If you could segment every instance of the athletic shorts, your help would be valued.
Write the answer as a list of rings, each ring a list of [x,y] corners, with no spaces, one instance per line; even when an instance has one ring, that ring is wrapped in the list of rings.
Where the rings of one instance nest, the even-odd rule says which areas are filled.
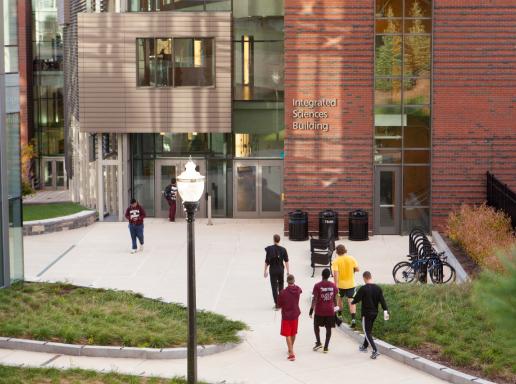
[[[294,336],[297,334],[298,328],[298,319],[294,320],[282,320],[281,325],[281,330],[280,334],[285,337],[290,336]]]
[[[339,296],[342,298],[346,297],[350,299],[354,297],[355,293],[355,288],[343,289],[339,288]]]
[[[314,324],[319,327],[327,327],[334,328],[335,326],[335,315],[329,316],[321,316],[315,315],[314,318]]]

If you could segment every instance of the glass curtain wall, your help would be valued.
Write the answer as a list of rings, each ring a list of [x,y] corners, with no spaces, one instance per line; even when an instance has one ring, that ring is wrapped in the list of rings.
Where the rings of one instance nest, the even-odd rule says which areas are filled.
[[[191,12],[214,11],[231,11],[231,0],[128,0],[128,8],[129,12],[142,12],[165,11],[178,11]]]
[[[235,135],[235,157],[253,157],[282,158],[284,143],[284,43],[284,4],[282,0],[273,1],[251,0],[233,0],[233,83],[234,92],[233,113],[233,131]]]
[[[63,90],[64,79],[63,74],[63,49],[62,30],[57,23],[57,0],[32,0],[33,12],[33,44],[34,98],[34,122],[35,138],[39,156],[64,156],[64,123]]]
[[[376,165],[399,165],[402,170],[402,232],[408,232],[415,226],[429,227],[430,201],[431,87],[432,0],[376,0],[375,17],[375,143],[374,160]]]

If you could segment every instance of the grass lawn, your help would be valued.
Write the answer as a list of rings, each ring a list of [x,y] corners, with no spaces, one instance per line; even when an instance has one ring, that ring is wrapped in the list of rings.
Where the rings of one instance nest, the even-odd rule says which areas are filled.
[[[383,314],[379,315],[375,323],[373,336],[395,345],[408,348],[435,361],[440,361],[467,372],[490,378],[500,383],[516,383],[516,352],[514,348],[514,340],[509,340],[497,330],[489,318],[489,314],[478,308],[472,297],[472,287],[469,283],[460,285],[425,285],[396,285],[382,286],[391,315],[391,320],[383,322]],[[360,306],[356,310],[360,314]],[[345,312],[349,320],[348,311]]]
[[[23,204],[23,220],[28,221],[48,219],[63,216],[70,215],[88,209],[77,203],[68,202],[64,203],[38,204]]]
[[[84,288],[63,284],[33,283],[17,283],[11,287],[0,291],[0,336],[80,344],[161,348],[185,346],[187,341],[187,312],[184,306],[145,298],[136,294],[120,291]],[[198,344],[217,344],[238,341],[237,332],[246,327],[242,322],[228,320],[224,316],[210,312],[198,311]]]
[[[117,374],[113,373],[103,374],[92,371],[88,371],[75,369],[71,370],[59,370],[50,368],[46,369],[36,368],[21,368],[4,366],[0,365],[0,384],[96,384],[183,384],[187,382],[182,379],[167,379],[140,377]]]

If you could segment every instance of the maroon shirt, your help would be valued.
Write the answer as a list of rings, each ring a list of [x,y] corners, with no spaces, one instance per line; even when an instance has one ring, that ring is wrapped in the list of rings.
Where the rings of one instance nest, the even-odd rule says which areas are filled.
[[[299,303],[300,295],[302,292],[301,288],[295,285],[289,285],[279,293],[277,305],[281,308],[282,312],[282,320],[297,320],[301,312],[299,307]]]
[[[127,209],[125,215],[126,219],[128,220],[130,224],[140,225],[143,224],[146,213],[144,209],[138,203],[135,208],[130,205]]]
[[[323,280],[315,285],[313,289],[313,296],[315,300],[315,315],[320,316],[334,316],[334,301],[338,291],[337,288],[333,282]]]

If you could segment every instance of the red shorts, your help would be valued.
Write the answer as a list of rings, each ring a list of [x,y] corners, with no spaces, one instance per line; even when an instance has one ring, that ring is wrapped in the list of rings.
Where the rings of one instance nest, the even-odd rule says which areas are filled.
[[[281,329],[280,334],[285,337],[290,336],[294,336],[297,334],[298,326],[298,319],[294,320],[282,320],[281,325]]]

